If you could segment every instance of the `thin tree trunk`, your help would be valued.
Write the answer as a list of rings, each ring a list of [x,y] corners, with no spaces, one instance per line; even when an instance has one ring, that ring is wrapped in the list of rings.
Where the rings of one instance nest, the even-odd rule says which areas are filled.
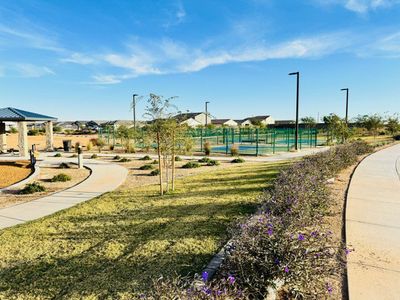
[[[160,139],[160,134],[161,133],[157,132],[157,149],[159,164],[159,178],[160,190],[160,194],[162,197],[164,193],[163,186],[163,172],[161,156]]]
[[[168,160],[168,156],[167,153],[164,157],[164,168],[166,172],[166,181],[165,179],[166,185],[166,191],[168,194],[169,190],[169,167]]]
[[[172,163],[171,161],[172,166],[171,187],[173,192],[175,189],[175,132],[173,132],[172,141]]]

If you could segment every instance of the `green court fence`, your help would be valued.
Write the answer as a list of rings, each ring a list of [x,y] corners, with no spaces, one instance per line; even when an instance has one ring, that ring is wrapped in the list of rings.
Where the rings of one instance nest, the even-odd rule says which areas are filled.
[[[277,152],[287,152],[293,150],[295,146],[295,128],[282,128],[278,129],[274,128],[218,128],[216,129],[193,129],[189,132],[195,143],[195,151],[199,152],[203,152],[205,143],[209,143],[211,149],[211,153],[221,153],[230,154],[232,146],[238,151],[240,155],[264,155],[273,154]],[[308,129],[299,129],[299,148],[312,148],[318,146],[318,131],[313,128]]]
[[[233,146],[240,155],[264,155],[273,154],[277,152],[287,152],[293,150],[295,146],[295,128],[216,128],[212,129],[200,128],[188,130],[188,134],[193,140],[194,145],[193,152],[204,152],[204,147],[207,142],[212,153],[217,153],[230,154]],[[318,133],[318,130],[314,128],[299,128],[299,149],[310,148],[325,144],[326,137]],[[104,139],[109,145],[118,145],[119,141],[115,136],[115,132],[113,128],[105,128],[99,132],[100,138]],[[139,134],[146,134],[145,130],[140,130]]]

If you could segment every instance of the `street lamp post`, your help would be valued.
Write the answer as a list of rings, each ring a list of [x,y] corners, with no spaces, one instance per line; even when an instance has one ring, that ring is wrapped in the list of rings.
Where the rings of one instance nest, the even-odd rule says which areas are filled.
[[[136,97],[138,96],[137,94],[133,94],[132,105],[133,117],[134,127],[135,133],[136,131]]]
[[[299,87],[300,73],[298,72],[292,72],[294,73],[289,73],[289,76],[296,75],[297,79],[297,83],[296,98],[296,117],[295,134],[295,148],[296,152],[298,149],[298,145],[299,127]]]
[[[205,103],[205,109],[206,117],[205,124],[207,127],[208,123],[208,104],[211,102],[207,101]]]
[[[348,106],[349,94],[349,90],[348,88],[344,88],[340,90],[342,91],[346,91],[346,111],[345,120],[347,126],[348,124]]]

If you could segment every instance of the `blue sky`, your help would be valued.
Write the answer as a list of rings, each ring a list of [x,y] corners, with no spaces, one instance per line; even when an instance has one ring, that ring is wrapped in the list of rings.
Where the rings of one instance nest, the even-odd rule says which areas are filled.
[[[94,1],[62,0],[45,1],[29,0],[1,0],[0,5],[0,107],[11,106],[56,116],[60,119],[131,119],[129,104],[132,92],[142,95],[154,93],[166,96],[179,96],[175,103],[181,111],[202,111],[206,100],[211,102],[209,107],[213,116],[220,118],[239,118],[267,113],[278,119],[294,119],[295,78],[287,76],[289,72],[301,71],[301,116],[321,116],[331,113],[344,114],[344,95],[339,89],[350,87],[350,116],[368,113],[394,113],[400,111],[400,0],[166,0],[162,1],[136,0],[98,0]],[[145,101],[138,103],[138,116],[143,114]]]

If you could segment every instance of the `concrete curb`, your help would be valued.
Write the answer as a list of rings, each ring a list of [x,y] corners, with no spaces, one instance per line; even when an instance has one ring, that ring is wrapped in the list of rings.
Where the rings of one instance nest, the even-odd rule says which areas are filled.
[[[24,185],[31,181],[33,179],[39,176],[40,172],[40,168],[36,163],[35,168],[33,173],[32,173],[26,178],[10,186],[0,189],[0,193],[14,189],[15,189]]]

